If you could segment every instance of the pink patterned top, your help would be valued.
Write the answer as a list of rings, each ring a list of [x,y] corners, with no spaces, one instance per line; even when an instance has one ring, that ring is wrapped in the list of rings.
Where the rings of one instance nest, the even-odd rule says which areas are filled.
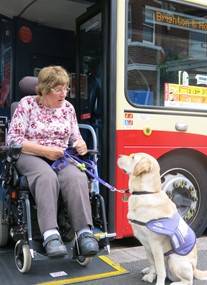
[[[66,149],[68,146],[69,139],[71,143],[72,143],[79,139],[82,139],[79,129],[76,116],[75,110],[72,104],[65,100],[65,101],[62,107],[53,109],[45,107],[44,105],[36,101],[36,96],[27,96],[22,98],[17,107],[12,118],[10,126],[8,133],[8,142],[9,144],[12,140],[16,143],[21,144],[25,141],[28,140],[32,142],[47,146],[57,146]]]

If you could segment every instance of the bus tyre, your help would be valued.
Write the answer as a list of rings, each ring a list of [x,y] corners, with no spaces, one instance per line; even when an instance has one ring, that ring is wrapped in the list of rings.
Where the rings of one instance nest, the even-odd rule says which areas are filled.
[[[207,208],[206,197],[207,193],[206,180],[206,168],[204,162],[199,157],[188,152],[188,154],[184,151],[176,153],[171,153],[171,155],[167,155],[159,160],[161,177],[162,188],[172,200],[176,205],[179,213],[195,232],[197,237],[198,237],[203,233],[206,228],[207,224]]]
[[[6,246],[8,242],[9,236],[9,228],[8,224],[5,223],[3,219],[3,202],[4,201],[0,200],[0,247]]]

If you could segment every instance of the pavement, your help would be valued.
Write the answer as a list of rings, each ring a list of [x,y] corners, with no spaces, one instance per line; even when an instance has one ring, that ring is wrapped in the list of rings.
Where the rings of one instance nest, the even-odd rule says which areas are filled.
[[[83,285],[140,285],[144,285],[149,284],[141,280],[142,275],[141,270],[148,266],[148,262],[146,256],[143,246],[136,245],[134,246],[130,244],[126,245],[126,241],[124,246],[119,244],[114,246],[112,241],[112,247],[111,252],[108,256],[114,263],[119,265],[129,272],[124,274],[118,275],[113,277],[105,278],[83,282]],[[207,270],[207,237],[204,236],[197,239],[198,257],[198,268],[202,270]],[[194,285],[207,285],[207,281],[202,281],[194,280]],[[165,285],[169,285],[171,282],[167,279]],[[129,238],[128,242],[130,243],[131,241]],[[151,283],[155,285],[155,282]]]

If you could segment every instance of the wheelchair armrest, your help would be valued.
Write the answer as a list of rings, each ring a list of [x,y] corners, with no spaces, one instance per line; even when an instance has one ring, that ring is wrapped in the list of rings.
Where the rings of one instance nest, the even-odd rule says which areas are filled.
[[[100,155],[99,151],[98,150],[88,149],[86,154],[84,155]]]
[[[0,149],[0,158],[5,158],[9,149],[9,147],[5,146],[1,146]]]
[[[68,153],[69,154],[82,157],[83,158],[89,156],[93,156],[98,155],[100,154],[98,150],[94,149],[88,149],[86,154],[82,155],[79,155],[75,148],[73,148],[73,147],[69,145],[68,149],[66,150]]]
[[[86,154],[84,155],[78,155],[79,158],[87,161],[88,159],[93,160],[96,164],[97,160],[97,155],[101,155],[100,154],[98,150],[88,149]]]
[[[14,159],[15,160],[18,156],[19,158],[19,156],[21,152],[22,146],[18,144],[12,144],[9,146],[0,146],[0,158],[3,158],[7,157],[7,161],[8,160],[10,161]]]
[[[12,142],[9,146],[8,148],[7,155],[6,159],[8,163],[16,163],[16,162],[18,159],[20,155],[22,149],[22,145],[18,144],[16,144]]]
[[[1,174],[1,178],[5,186],[10,184],[11,181],[13,177],[14,171],[14,167],[16,163],[19,158],[21,152],[22,146],[18,144],[11,143],[9,146],[3,147],[0,148],[0,154],[4,155],[4,159],[2,160],[3,164],[3,169]]]

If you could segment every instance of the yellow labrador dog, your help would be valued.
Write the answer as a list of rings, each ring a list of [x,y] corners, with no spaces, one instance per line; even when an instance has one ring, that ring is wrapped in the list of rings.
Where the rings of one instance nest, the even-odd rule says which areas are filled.
[[[132,226],[134,232],[134,236],[141,242],[145,249],[149,263],[149,266],[142,271],[143,275],[142,281],[152,283],[156,278],[156,285],[164,285],[167,276],[172,282],[171,285],[192,285],[194,278],[202,280],[207,280],[207,271],[201,271],[196,268],[197,264],[197,254],[195,234],[180,216],[177,211],[176,205],[171,201],[165,192],[161,190],[160,168],[156,159],[145,153],[139,153],[128,155],[120,155],[118,159],[118,165],[125,173],[129,175],[129,190],[130,194],[128,204],[128,219]]]

